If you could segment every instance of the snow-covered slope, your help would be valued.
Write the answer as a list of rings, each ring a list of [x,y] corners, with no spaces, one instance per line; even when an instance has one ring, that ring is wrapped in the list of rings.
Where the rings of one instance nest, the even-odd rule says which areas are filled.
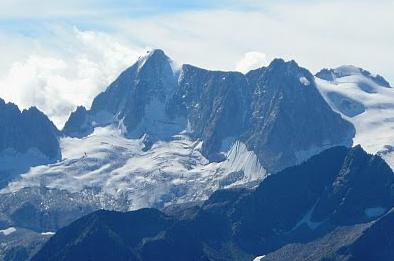
[[[342,116],[353,124],[356,129],[356,134],[354,138],[354,144],[360,144],[370,153],[379,153],[394,169],[394,88],[390,88],[389,84],[379,75],[376,76],[362,69],[352,66],[342,66],[333,70],[324,69],[316,75],[316,83],[322,95],[334,110],[342,114]]]
[[[21,176],[21,178],[9,184],[1,193],[15,192],[25,187],[42,186],[74,192],[79,192],[85,189],[90,189],[105,198],[109,195],[116,199],[126,199],[128,206],[117,206],[125,200],[118,200],[115,204],[114,209],[135,209],[151,206],[163,207],[167,204],[204,200],[214,191],[220,188],[226,188],[249,183],[253,185],[265,176],[265,171],[261,166],[255,154],[247,149],[243,143],[238,141],[231,143],[228,150],[224,151],[227,159],[219,163],[215,162],[210,163],[201,153],[201,142],[192,141],[186,132],[176,135],[171,140],[155,142],[149,150],[144,150],[146,135],[140,139],[128,139],[121,135],[121,131],[109,126],[96,128],[92,134],[82,139],[66,137],[61,140],[63,160],[58,163],[31,168],[29,172]]]

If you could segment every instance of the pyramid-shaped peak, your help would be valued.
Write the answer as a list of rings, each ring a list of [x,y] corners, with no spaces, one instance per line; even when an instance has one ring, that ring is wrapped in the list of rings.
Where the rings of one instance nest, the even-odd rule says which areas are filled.
[[[167,56],[163,50],[159,49],[153,49],[146,51],[146,53],[140,57],[136,63],[138,67],[138,71],[144,67],[148,66],[149,67],[158,67],[156,66],[162,67],[162,66],[170,68],[173,63],[172,59]]]
[[[161,49],[151,49],[153,50],[148,50],[147,53],[153,56],[154,55],[160,56],[164,56],[167,57],[167,56],[163,50]]]
[[[349,155],[358,155],[360,157],[361,155],[366,156],[370,155],[364,150],[360,144],[358,144],[356,145],[349,150]]]
[[[145,54],[141,56],[139,60],[144,62],[153,60],[158,61],[170,61],[171,59],[167,56],[163,50],[159,49],[150,49],[152,50],[147,50]]]

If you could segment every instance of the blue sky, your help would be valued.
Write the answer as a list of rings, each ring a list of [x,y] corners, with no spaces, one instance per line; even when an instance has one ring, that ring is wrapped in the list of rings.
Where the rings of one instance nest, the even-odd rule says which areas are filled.
[[[186,1],[182,0],[158,1],[152,0],[130,0],[132,1],[120,0],[113,1],[107,0],[86,0],[82,1],[74,0],[63,1],[53,0],[55,1],[45,0],[41,1],[35,0],[4,0],[0,5],[0,28],[4,30],[8,30],[26,35],[37,36],[47,33],[42,28],[49,24],[54,24],[73,25],[85,30],[92,30],[107,31],[116,30],[107,23],[112,20],[144,19],[153,17],[191,12],[200,12],[216,10],[231,10],[240,11],[263,10],[265,5],[269,5],[271,1],[266,1],[262,6],[261,1],[247,0],[243,1],[231,0],[218,0],[214,1],[206,0],[201,0],[197,1],[193,0]]]
[[[138,1],[70,0],[65,1],[47,0],[1,0],[0,5],[0,51],[2,55],[0,62],[0,97],[16,103],[22,108],[34,105],[45,111],[60,127],[69,113],[78,105],[90,106],[91,99],[102,90],[125,68],[130,65],[149,48],[161,48],[178,63],[189,63],[212,69],[247,71],[252,68],[266,64],[275,57],[294,59],[301,65],[314,72],[326,67],[335,67],[345,64],[352,64],[382,75],[392,83],[394,82],[394,19],[394,0],[368,0],[272,0],[164,1],[142,0]]]
[[[230,0],[218,0],[214,1],[206,0],[188,0],[190,1],[178,0],[159,1],[155,0],[130,0],[132,1],[120,0],[111,1],[109,0],[90,0],[78,1],[74,0],[64,1],[51,1],[45,0],[41,1],[33,0],[17,0],[13,1],[7,0],[3,0],[2,7],[8,17],[14,17],[27,16],[34,17],[41,16],[77,16],[80,14],[86,14],[92,11],[97,12],[130,15],[156,15],[161,13],[174,12],[179,12],[191,10],[215,9],[251,9],[262,5],[261,2],[268,3],[273,1],[258,1],[248,0],[244,1]],[[37,8],[41,10],[41,14],[30,12],[29,8]]]

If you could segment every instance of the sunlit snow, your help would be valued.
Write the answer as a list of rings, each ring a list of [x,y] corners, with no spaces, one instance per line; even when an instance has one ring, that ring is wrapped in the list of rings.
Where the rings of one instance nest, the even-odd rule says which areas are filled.
[[[33,167],[19,179],[11,183],[0,192],[4,193],[16,191],[24,187],[37,186],[45,186],[51,188],[63,189],[72,192],[77,192],[87,188],[97,189],[100,193],[122,198],[126,197],[132,202],[129,209],[151,206],[158,203],[179,203],[205,199],[214,191],[220,188],[227,188],[256,182],[262,179],[266,173],[253,152],[247,150],[246,146],[241,142],[235,141],[225,153],[227,159],[218,163],[209,161],[200,153],[201,141],[192,141],[186,133],[174,135],[170,141],[158,141],[148,150],[144,150],[143,138],[139,139],[128,139],[122,136],[118,128],[107,127],[95,129],[94,133],[83,139],[71,138],[61,138],[63,160],[55,164]]]
[[[54,235],[56,233],[54,232],[42,232],[41,235],[50,236]]]
[[[342,114],[343,117],[354,125],[356,129],[356,134],[354,140],[354,144],[361,144],[364,149],[370,153],[378,153],[388,162],[390,166],[394,169],[394,161],[393,152],[380,153],[389,146],[394,146],[394,88],[389,88],[380,86],[366,76],[354,72],[354,67],[345,67],[347,76],[337,78],[331,82],[320,79],[316,77],[316,82],[319,89],[323,96],[333,109]]]
[[[5,236],[7,236],[15,232],[16,230],[16,228],[12,227],[7,228],[2,230],[0,230],[0,234],[1,233]]]
[[[304,77],[300,77],[299,79],[302,85],[303,84],[305,86],[309,86],[310,85],[310,81],[305,77],[303,76]]]

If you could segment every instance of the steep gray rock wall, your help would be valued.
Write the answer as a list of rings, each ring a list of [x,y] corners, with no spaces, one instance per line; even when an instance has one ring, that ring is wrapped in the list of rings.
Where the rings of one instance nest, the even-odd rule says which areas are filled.
[[[169,139],[175,134],[187,129],[194,139],[203,141],[202,150],[205,156],[213,161],[220,161],[223,157],[220,152],[226,143],[241,140],[246,143],[249,150],[253,150],[268,171],[275,172],[292,165],[300,163],[315,154],[327,148],[338,145],[351,146],[354,133],[353,126],[332,110],[321,96],[316,87],[313,75],[305,69],[298,66],[294,61],[286,62],[281,59],[276,59],[266,68],[257,69],[245,75],[235,72],[210,71],[189,65],[183,65],[179,72],[172,69],[172,61],[160,50],[153,50],[145,57],[140,58],[138,62],[122,73],[116,81],[94,99],[91,110],[80,108],[72,114],[63,131],[66,135],[80,137],[92,132],[95,126],[112,124],[125,130],[125,135],[131,138],[139,138],[146,134],[151,142]]]

